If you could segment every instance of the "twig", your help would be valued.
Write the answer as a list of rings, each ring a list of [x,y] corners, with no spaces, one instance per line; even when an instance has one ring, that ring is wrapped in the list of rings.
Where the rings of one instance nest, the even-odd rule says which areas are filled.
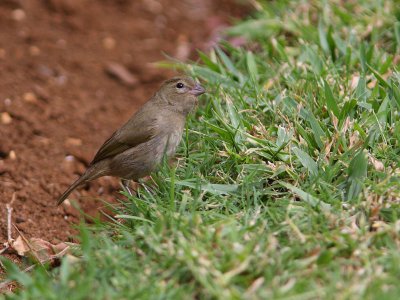
[[[43,260],[39,260],[39,262],[43,267],[43,264],[48,262],[54,259],[60,258],[61,257],[69,250],[70,246],[65,247],[63,250],[56,254],[52,255],[48,258]],[[9,280],[11,279],[0,282],[0,290],[7,287],[10,284],[16,281],[14,280]],[[26,273],[29,272],[37,266],[37,264],[34,264],[24,269],[22,272]]]
[[[21,232],[16,225],[13,225],[14,227],[17,231],[25,243],[28,247],[32,254],[35,258],[37,262],[39,262],[42,266],[44,269],[44,266],[42,262],[39,257],[38,257],[36,252],[31,245],[29,241]],[[46,273],[48,273],[47,271],[46,269]]]
[[[0,290],[7,287],[9,285],[16,281],[17,280],[14,280],[8,279],[0,283]],[[24,273],[30,272],[36,265],[32,265],[28,267],[23,270]]]
[[[6,280],[0,283],[0,290],[7,287],[8,285],[14,282],[14,280]]]
[[[9,285],[16,281],[14,280],[9,279],[7,280],[6,280],[0,283],[0,290],[7,287]],[[30,272],[36,265],[34,265],[36,264],[32,265],[28,267],[23,270],[24,273]]]
[[[6,204],[7,212],[7,240],[8,246],[13,242],[12,235],[12,225],[11,227],[12,221],[12,213],[13,209],[12,205],[16,198],[16,192],[14,192],[12,196],[12,198],[10,202]]]
[[[16,198],[16,193],[15,191],[12,195],[11,201],[10,202],[6,204],[7,214],[7,242],[4,243],[4,247],[1,251],[0,249],[0,255],[9,249],[14,241],[12,238],[12,213],[13,209],[12,204],[15,202]],[[0,266],[2,266],[3,267],[1,263]]]
[[[4,265],[0,259],[0,266],[5,272],[6,270],[6,269]],[[3,252],[8,249],[6,248],[1,251]]]

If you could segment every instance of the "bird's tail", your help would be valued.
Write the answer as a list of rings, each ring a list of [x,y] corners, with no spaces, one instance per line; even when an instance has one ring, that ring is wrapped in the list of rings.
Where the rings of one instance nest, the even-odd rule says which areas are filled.
[[[58,199],[57,202],[57,206],[58,206],[69,196],[71,192],[79,186],[84,184],[99,177],[103,176],[104,169],[101,168],[96,164],[88,168],[85,173],[74,182]]]

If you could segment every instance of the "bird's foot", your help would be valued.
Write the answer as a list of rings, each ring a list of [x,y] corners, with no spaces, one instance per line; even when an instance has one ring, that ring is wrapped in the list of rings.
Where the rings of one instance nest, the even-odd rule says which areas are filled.
[[[156,194],[155,191],[148,186],[144,183],[140,183],[140,184],[146,192],[152,195],[155,195]]]
[[[141,187],[148,193],[152,195],[155,195],[156,193],[155,189],[152,188],[153,184],[152,186],[151,181],[150,184],[147,184],[149,180],[150,179],[155,186],[156,187],[158,187],[154,180],[151,176],[149,176],[144,179],[140,179],[138,182]]]
[[[130,187],[130,182],[132,181],[125,179],[121,179],[121,185],[123,190],[129,194],[129,196],[133,196],[133,194]]]

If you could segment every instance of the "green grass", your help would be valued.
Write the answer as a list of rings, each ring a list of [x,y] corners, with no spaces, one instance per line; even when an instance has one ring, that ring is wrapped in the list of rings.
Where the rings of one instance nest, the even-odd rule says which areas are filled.
[[[400,294],[400,223],[399,154],[400,122],[400,7],[396,1],[372,1],[266,1],[253,18],[243,21],[227,31],[231,35],[247,37],[247,44],[238,49],[224,42],[209,54],[200,53],[200,63],[179,66],[203,81],[208,91],[195,115],[189,118],[186,135],[177,155],[177,162],[171,166],[165,165],[153,177],[152,191],[141,190],[139,195],[128,200],[123,195],[110,223],[81,228],[81,249],[77,251],[78,261],[65,257],[60,268],[48,272],[40,267],[30,274],[24,274],[8,263],[9,275],[24,287],[6,298],[12,299],[206,299],[397,299]]]

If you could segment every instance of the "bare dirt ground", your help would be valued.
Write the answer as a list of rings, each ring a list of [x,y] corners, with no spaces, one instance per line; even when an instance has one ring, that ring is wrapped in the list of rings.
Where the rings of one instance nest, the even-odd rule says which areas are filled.
[[[53,243],[68,240],[75,232],[71,225],[80,221],[80,213],[71,206],[56,207],[55,202],[60,193],[81,174],[103,141],[130,117],[133,112],[154,92],[162,81],[174,72],[155,68],[152,63],[165,59],[163,53],[182,59],[195,58],[195,48],[204,49],[210,46],[216,38],[217,29],[227,25],[233,18],[244,14],[246,10],[242,6],[227,0],[63,0],[1,0],[0,5],[0,243],[5,242],[7,238],[6,205],[15,193],[13,221],[27,238],[38,237]],[[95,197],[111,200],[118,197],[119,185],[117,180],[110,178],[102,178],[72,194],[79,202],[84,211],[92,213],[102,204]],[[127,68],[133,77],[114,78],[105,71],[111,61]]]

